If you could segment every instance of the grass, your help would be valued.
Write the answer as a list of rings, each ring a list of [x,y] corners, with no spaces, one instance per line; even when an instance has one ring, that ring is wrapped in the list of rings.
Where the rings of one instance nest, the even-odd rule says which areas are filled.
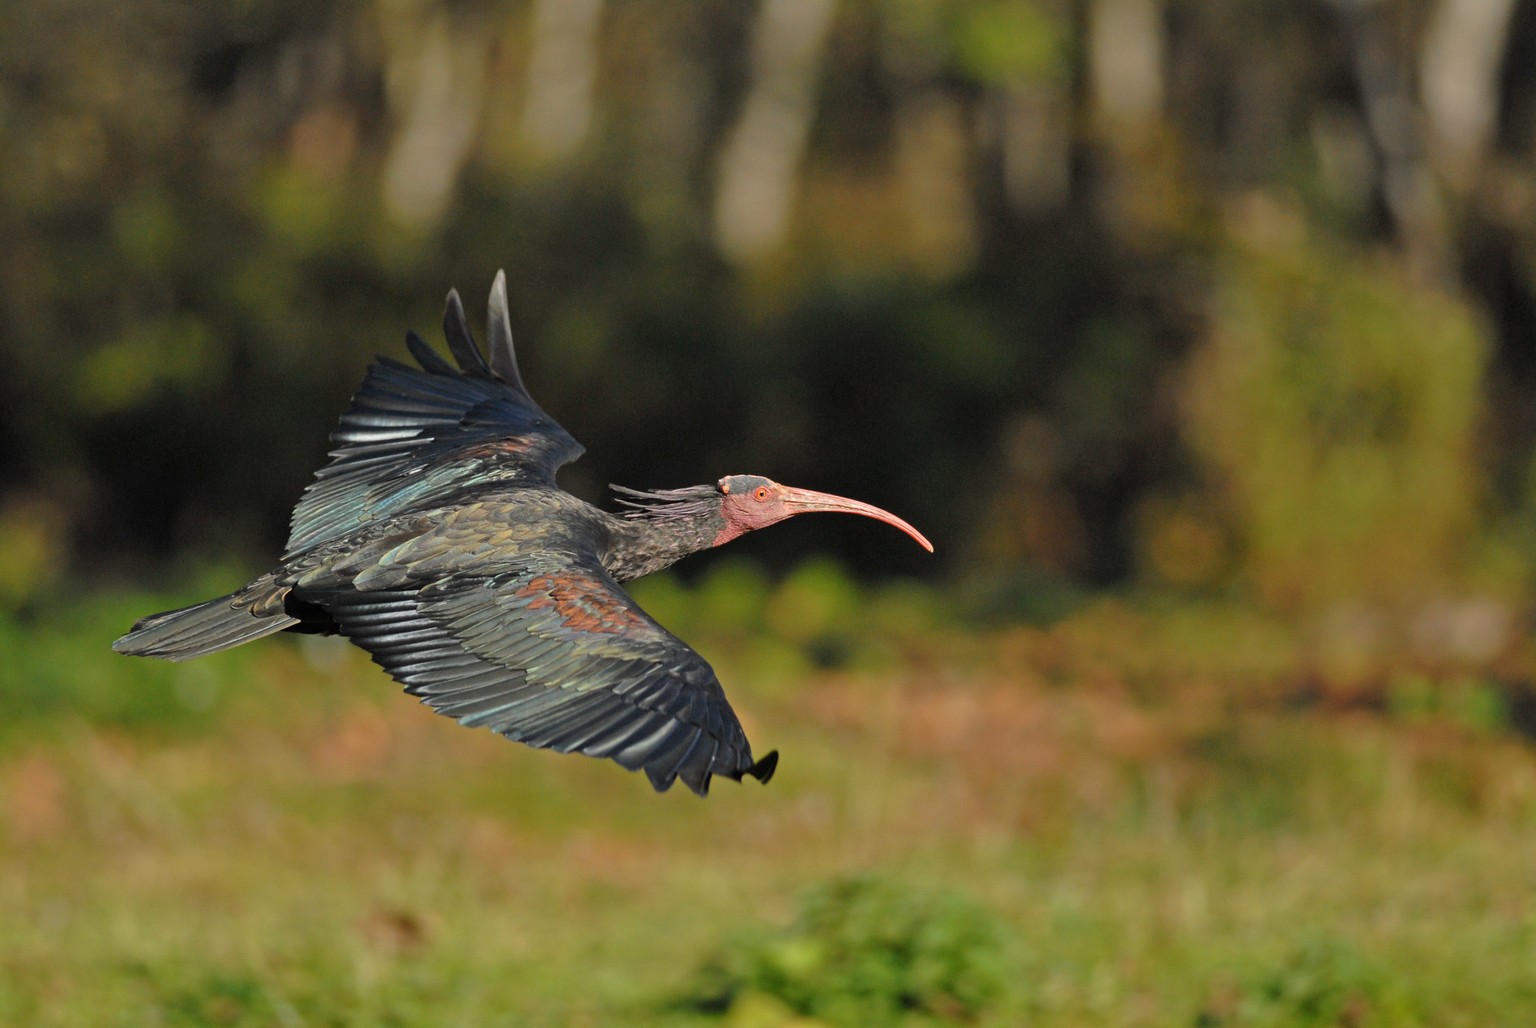
[[[346,646],[276,640],[179,668],[118,658],[105,649],[134,599],[108,599],[7,629],[17,650],[0,676],[0,692],[16,712],[0,736],[0,1021],[17,1024],[556,1025],[862,1023],[1201,1025],[1521,1025],[1536,1019],[1536,758],[1492,713],[1461,718],[1458,704],[1392,701],[1393,674],[1382,673],[1382,702],[1337,701],[1310,679],[1304,652],[1283,627],[1243,611],[1095,601],[1056,625],[960,633],[909,591],[865,598],[866,622],[845,630],[846,602],[829,603],[825,624],[754,585],[725,621],[711,621],[698,591],[661,584],[658,604],[714,660],[758,746],[784,750],[771,786],[720,784],[704,803],[678,790],[664,796],[608,763],[533,752],[429,714]],[[922,977],[995,986],[934,985],[918,1001],[886,984]],[[793,632],[735,633],[761,616]],[[829,914],[826,896],[865,896]]]

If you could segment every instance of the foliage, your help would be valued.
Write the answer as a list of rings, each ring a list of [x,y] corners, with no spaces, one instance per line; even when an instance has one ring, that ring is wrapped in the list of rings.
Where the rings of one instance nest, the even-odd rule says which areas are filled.
[[[1465,305],[1417,284],[1399,271],[1313,235],[1283,211],[1263,207],[1253,212],[1247,235],[1235,241],[1218,297],[1211,338],[1193,365],[1188,430],[1229,508],[1246,568],[1263,597],[1289,608],[1345,599],[1404,602],[1455,580],[1479,497],[1473,457],[1486,355],[1477,319]]]
[[[160,661],[107,659],[111,641],[145,613],[164,608],[164,598],[141,593],[85,597],[62,607],[56,603],[21,614],[0,614],[0,651],[8,655],[0,665],[0,700],[11,713],[0,726],[0,735],[26,735],[42,726],[76,722],[155,733],[172,733],[205,730],[218,722],[227,699],[242,680],[253,654],[237,654],[219,671],[202,664],[175,665]]]
[[[1235,571],[1286,608],[1318,595],[1371,598],[1459,583],[1468,550],[1528,509],[1530,363],[1521,355],[1536,309],[1523,185],[1533,169],[1520,120],[1533,101],[1531,77],[1485,69],[1523,67],[1536,24],[1522,16],[1464,31],[1393,0],[1352,16],[1345,6],[965,0],[786,5],[355,3],[311,9],[286,0],[209,5],[17,0],[0,13],[0,143],[11,157],[0,185],[0,353],[0,540],[17,549],[0,574],[0,604],[25,604],[71,563],[81,571],[179,553],[270,552],[362,365],[412,326],[429,330],[448,285],[476,301],[497,266],[507,266],[525,370],[537,395],[592,451],[566,481],[592,499],[607,481],[663,487],[749,470],[863,497],[900,511],[938,538],[940,566],[873,533],[821,527],[752,543],[780,569],[809,544],[835,544],[860,577],[952,570],[1008,582],[1042,574],[1081,587],[1145,577],[1183,589],[1221,589]],[[1289,210],[1303,232],[1244,241],[1241,212],[1253,199]],[[1528,547],[1509,544],[1497,588],[1514,595],[1529,575]],[[1426,69],[1422,96],[1359,64]],[[740,219],[764,219],[757,244],[739,248]]]
[[[1506,656],[1476,672],[1449,674],[1395,654],[1360,683],[1323,679],[1296,624],[1259,608],[1173,597],[1097,598],[1056,622],[956,632],[954,601],[906,586],[871,589],[817,566],[783,580],[728,561],[693,583],[652,582],[722,677],[756,744],[781,748],[784,762],[769,787],[718,785],[707,802],[650,789],[610,763],[535,752],[430,715],[348,645],[277,639],[177,667],[116,657],[106,645],[136,613],[217,590],[228,570],[170,596],[79,596],[0,619],[11,672],[0,670],[0,924],[0,1022],[49,1025],[111,1022],[127,1011],[144,1023],[655,1024],[911,1023],[1264,1025],[1297,1023],[1520,1024],[1536,1018],[1528,955],[1536,939],[1522,893],[1536,836],[1536,768],[1511,686],[1530,679],[1532,654]],[[880,661],[817,666],[821,622],[787,646],[797,672],[753,673],[771,639],[767,611],[823,581],[854,604],[892,647]]]
[[[1421,1023],[1404,1001],[1403,991],[1389,971],[1345,940],[1324,937],[1304,941],[1269,970],[1256,974],[1234,994],[1221,998],[1225,1012],[1207,1008],[1196,1022],[1203,1028],[1289,1026],[1299,1028],[1373,1024],[1402,1025]]]
[[[636,600],[669,628],[711,653],[730,654],[754,684],[770,688],[791,685],[816,668],[888,671],[953,628],[954,610],[938,593],[910,581],[894,580],[875,585],[860,583],[843,565],[825,558],[807,559],[775,582],[758,565],[735,556],[715,561],[689,588],[669,573],[630,584]]]
[[[995,1013],[1013,986],[1007,954],[1008,931],[1002,921],[955,893],[935,893],[871,877],[827,883],[806,895],[793,927],[738,940],[701,970],[695,1001],[705,1007],[727,1009],[744,998],[763,994],[780,1000],[795,1012],[836,1024],[873,1025],[904,1023],[913,1015],[964,1022]]]

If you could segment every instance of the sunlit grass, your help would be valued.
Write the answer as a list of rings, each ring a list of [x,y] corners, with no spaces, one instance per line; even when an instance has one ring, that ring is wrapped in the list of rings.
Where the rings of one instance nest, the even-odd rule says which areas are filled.
[[[941,619],[887,633],[869,613],[871,639],[817,652],[826,626],[800,625],[796,674],[754,666],[772,640],[730,635],[691,590],[677,590],[671,614],[716,664],[758,747],[783,750],[780,773],[768,787],[720,782],[704,803],[678,790],[663,796],[611,764],[529,751],[429,714],[346,645],[274,640],[180,668],[118,658],[106,649],[126,601],[83,606],[77,623],[44,618],[23,640],[4,682],[7,704],[36,695],[15,669],[57,667],[68,701],[25,705],[0,741],[0,1022],[23,1024],[709,1024],[700,970],[725,954],[755,960],[752,939],[787,939],[806,894],[847,878],[872,879],[915,898],[948,894],[996,919],[1006,936],[1004,986],[973,1011],[938,1001],[902,1016],[913,1023],[951,1016],[989,1024],[1523,1024],[1536,1017],[1536,761],[1520,738],[1420,703],[1407,713],[1291,703],[1284,684],[1298,670],[1283,629],[1255,615],[1098,604],[1055,626],[966,635]],[[778,1023],[795,1011],[795,993],[772,995],[767,977],[723,1011],[733,1024]],[[889,602],[912,616],[913,603],[859,596],[861,610]],[[743,602],[729,621],[754,617]]]

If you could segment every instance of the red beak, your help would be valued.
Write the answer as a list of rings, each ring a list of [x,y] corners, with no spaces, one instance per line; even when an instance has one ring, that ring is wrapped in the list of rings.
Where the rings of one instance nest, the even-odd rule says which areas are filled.
[[[869,517],[896,527],[911,537],[930,553],[934,550],[933,545],[916,529],[904,520],[889,512],[861,501],[813,491],[781,486],[783,503],[795,515],[806,513],[847,513]]]

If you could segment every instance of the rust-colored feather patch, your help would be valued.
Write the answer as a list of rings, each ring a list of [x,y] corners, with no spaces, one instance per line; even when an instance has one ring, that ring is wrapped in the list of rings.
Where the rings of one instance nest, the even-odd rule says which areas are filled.
[[[531,610],[553,609],[561,617],[563,625],[575,631],[595,633],[620,634],[645,626],[644,620],[600,581],[577,574],[556,573],[536,576],[517,593],[522,597],[530,597],[527,608]]]

